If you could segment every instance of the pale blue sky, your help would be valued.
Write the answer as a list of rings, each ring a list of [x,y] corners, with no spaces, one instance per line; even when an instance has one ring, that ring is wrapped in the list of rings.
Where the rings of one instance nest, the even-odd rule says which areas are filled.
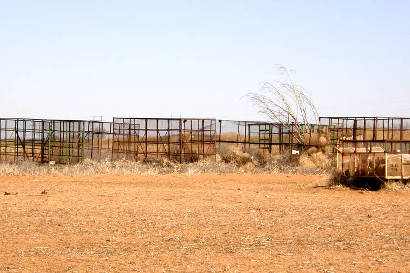
[[[38,1],[0,0],[0,117],[26,117],[88,119],[101,114],[106,119],[116,116],[148,117],[157,116],[211,117],[244,120],[263,119],[243,95],[251,91],[257,91],[262,81],[272,81],[278,78],[277,65],[282,64],[294,69],[299,83],[304,86],[318,106],[321,115],[381,115],[410,116],[410,1],[256,1],[72,1]]]

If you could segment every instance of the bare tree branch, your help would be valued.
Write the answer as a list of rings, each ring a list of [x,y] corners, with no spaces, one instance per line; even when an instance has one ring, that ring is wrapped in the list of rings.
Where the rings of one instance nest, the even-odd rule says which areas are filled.
[[[288,69],[280,65],[279,70],[285,74],[285,81],[278,81],[274,83],[266,82],[262,84],[262,90],[267,94],[252,92],[247,95],[252,103],[257,107],[259,112],[267,117],[274,122],[280,124],[286,128],[289,132],[293,132],[292,135],[297,142],[298,143],[304,145],[307,143],[305,137],[312,129],[312,124],[318,124],[318,114],[317,109],[313,102],[304,92],[302,87],[297,85],[292,78]]]

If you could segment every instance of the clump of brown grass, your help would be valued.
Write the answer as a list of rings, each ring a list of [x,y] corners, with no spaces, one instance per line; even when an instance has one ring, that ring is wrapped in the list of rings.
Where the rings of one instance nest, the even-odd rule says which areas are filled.
[[[259,149],[242,149],[238,147],[225,147],[220,150],[218,154],[220,158],[221,163],[232,165],[237,168],[243,172],[266,173],[296,173],[296,166],[290,163],[290,158],[287,152],[282,155],[272,155]]]
[[[218,154],[223,162],[227,163],[231,163],[239,167],[243,166],[249,163],[253,163],[253,161],[252,156],[248,153],[244,152],[244,151],[237,147],[235,147],[230,149],[228,148],[221,148]]]
[[[312,145],[322,148],[326,146],[330,143],[330,140],[328,135],[327,132],[315,132],[313,133],[305,133],[304,137],[304,141],[303,144],[308,145]]]
[[[305,173],[328,173],[332,172],[335,160],[333,156],[322,152],[315,149],[316,152],[308,151],[299,156],[299,171]]]
[[[315,152],[317,153],[313,153],[310,155],[306,154],[302,154],[299,159],[299,163],[301,167],[306,168],[313,168],[318,169],[316,168],[324,169],[328,169],[332,167],[333,165],[333,159],[329,155],[322,152]]]

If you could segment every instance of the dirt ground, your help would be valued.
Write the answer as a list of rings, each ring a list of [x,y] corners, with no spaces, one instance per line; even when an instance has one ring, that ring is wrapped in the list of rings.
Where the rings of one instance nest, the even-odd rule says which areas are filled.
[[[342,188],[328,189],[324,176],[237,174],[219,174],[177,175],[173,174],[152,176],[132,175],[60,176],[0,176],[0,272],[246,272],[410,272],[410,191],[356,191]]]

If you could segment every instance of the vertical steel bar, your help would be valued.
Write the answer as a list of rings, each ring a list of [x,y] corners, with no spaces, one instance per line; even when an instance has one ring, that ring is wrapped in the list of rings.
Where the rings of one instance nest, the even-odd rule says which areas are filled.
[[[189,133],[190,135],[190,147],[191,147],[189,151],[189,157],[188,155],[189,160],[192,160],[193,156],[194,143],[195,139],[194,138],[195,129],[194,128],[195,123],[193,123],[198,121],[196,120],[192,120],[191,118],[190,123]]]
[[[219,120],[219,133],[218,140],[220,144],[221,141],[222,127],[222,120]]]
[[[87,122],[88,124],[88,129],[90,135],[91,133],[91,149],[90,153],[91,159],[93,159],[94,151],[94,122],[93,121],[89,122]],[[90,124],[91,122],[91,132],[89,128],[90,126]]]
[[[85,129],[85,121],[82,121],[81,123],[80,121],[80,125],[82,123],[82,132],[81,143],[82,151],[81,160],[78,161],[82,161],[85,157],[85,146],[84,144],[85,132],[86,134]]]
[[[115,135],[115,119],[113,116],[112,121],[112,138],[111,153],[111,160],[114,160],[114,151]],[[110,125],[110,132],[111,130],[111,123]]]
[[[148,156],[148,120],[149,119],[145,118],[145,158],[149,157]]]
[[[202,146],[202,159],[205,159],[205,122],[206,121],[202,120],[202,142],[201,140]]]
[[[63,127],[64,131],[62,132],[65,137],[65,152],[66,162],[69,163],[71,162],[70,155],[70,131],[69,124],[65,123]]]
[[[248,147],[249,151],[251,147],[251,132],[250,127],[251,125],[246,123],[245,121],[245,128],[247,125],[248,129]]]
[[[2,125],[3,121],[4,120],[0,119],[0,162],[2,161],[3,147],[2,132]]]
[[[183,153],[182,148],[183,150],[183,126],[182,128],[183,124],[182,125],[183,121],[180,117],[179,122],[179,144],[180,148],[179,146],[180,154],[180,162],[182,162],[182,157]]]
[[[171,152],[170,141],[171,135],[170,137],[171,132],[170,127],[170,119],[167,119],[167,152],[168,158],[171,158]]]
[[[24,120],[22,121],[23,123],[23,135],[22,140],[20,139],[23,151],[23,160],[26,160],[27,157],[25,143],[26,145],[26,132],[27,128],[26,127],[26,122],[28,121]]]
[[[39,121],[41,122],[40,126],[41,136],[40,135],[41,139],[41,144],[40,151],[41,163],[44,163],[45,144],[44,133],[45,133],[44,130],[44,122],[43,120]]]
[[[403,174],[404,176],[403,167],[404,167],[403,162],[403,156],[404,156],[401,150],[401,182],[403,182]]]
[[[404,126],[404,122],[402,117],[400,120],[400,134],[399,132],[400,136],[400,151],[401,153],[405,152],[403,151],[404,149],[403,140]],[[402,163],[402,167],[403,169],[403,165]]]
[[[237,142],[237,147],[239,145],[239,141],[240,129],[240,125],[238,122],[237,131],[237,138],[236,136]]]
[[[15,120],[15,148],[16,146],[15,151],[15,161],[17,161],[19,156],[19,152],[18,137],[18,120]]]
[[[48,162],[50,162],[52,158],[51,157],[51,143],[52,139],[51,141],[52,133],[52,126],[53,122],[52,120],[49,124],[48,137]]]
[[[71,128],[72,124],[73,126],[75,125],[70,122],[68,122],[66,126],[67,128],[68,141],[67,145],[68,161],[71,162],[72,160],[72,155],[74,155],[74,151],[72,151],[72,147],[74,146],[74,143],[73,143],[75,139],[74,140],[71,138],[75,137],[75,133],[73,133]],[[74,132],[74,127],[73,130]]]
[[[156,122],[156,158],[159,158],[159,141],[160,137],[159,130],[159,120],[157,117]]]
[[[247,140],[247,128],[246,123],[245,121],[244,132],[244,137],[245,137],[244,141],[246,144]],[[240,123],[241,122],[237,123],[240,124]]]
[[[283,142],[282,144],[283,140],[283,124],[279,124],[278,127],[279,125],[279,137],[278,135],[279,141],[279,154],[282,154],[283,152]]]
[[[102,158],[103,140],[105,138],[104,123],[100,122],[102,123],[99,123],[99,132],[98,137],[99,135],[98,144],[98,160],[100,161]]]

